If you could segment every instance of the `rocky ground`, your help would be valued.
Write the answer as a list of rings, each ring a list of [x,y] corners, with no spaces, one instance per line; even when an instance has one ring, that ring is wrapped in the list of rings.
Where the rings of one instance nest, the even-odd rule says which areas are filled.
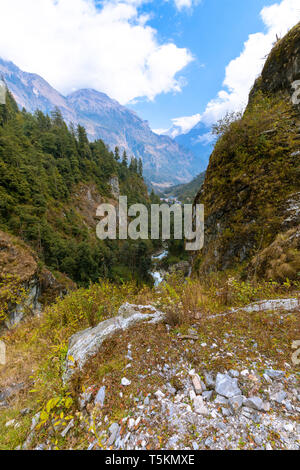
[[[241,312],[236,311],[221,317],[206,319],[205,326],[200,321],[175,330],[167,324],[137,325],[119,335],[117,344],[112,340],[102,343],[101,350],[80,373],[81,383],[85,383],[84,392],[80,392],[76,413],[71,421],[60,424],[54,432],[50,425],[44,432],[35,430],[39,420],[39,415],[33,416],[31,430],[23,448],[54,449],[58,441],[63,448],[74,449],[116,449],[121,450],[144,449],[189,449],[193,450],[212,449],[243,449],[264,450],[281,449],[300,450],[300,406],[299,365],[292,358],[291,344],[284,334],[299,317],[299,311],[289,311],[288,306],[295,306],[293,299],[280,304],[280,309],[257,312],[256,304],[245,309],[244,318]],[[7,427],[18,426],[18,419],[6,423]],[[235,329],[229,328],[234,318]],[[279,345],[280,334],[283,341]]]
[[[165,385],[156,391],[153,398],[140,396],[136,397],[137,405],[131,416],[123,419],[121,425],[114,423],[109,427],[106,445],[118,449],[146,449],[149,441],[153,439],[153,430],[165,425],[169,437],[164,449],[219,449],[253,449],[262,450],[283,449],[300,450],[300,425],[296,420],[300,410],[299,387],[297,390],[297,378],[293,375],[283,382],[284,372],[267,369],[262,381],[256,370],[232,370],[227,373],[211,374],[206,372],[204,382],[196,375],[194,370],[189,370],[189,365],[184,360],[175,368],[166,363],[162,373],[165,379]],[[261,387],[261,392],[248,398],[242,394],[250,386]],[[170,384],[170,378],[176,375],[183,385],[182,390],[178,391]],[[122,424],[126,429],[121,436]],[[103,434],[104,442],[107,434]],[[97,440],[93,445],[97,446]]]

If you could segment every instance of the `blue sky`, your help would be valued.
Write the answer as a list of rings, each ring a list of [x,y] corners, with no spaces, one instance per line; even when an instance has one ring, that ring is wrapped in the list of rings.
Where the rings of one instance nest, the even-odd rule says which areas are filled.
[[[265,58],[271,49],[277,35],[282,36],[300,20],[300,0],[1,0],[0,58],[12,61],[24,71],[39,74],[64,95],[81,88],[92,88],[105,93],[134,110],[144,119],[148,120],[152,129],[167,132],[173,136],[179,133],[185,133],[200,120],[206,125],[210,125],[230,111],[241,110],[246,103],[249,91],[256,77],[260,74]]]
[[[162,41],[172,40],[180,47],[188,47],[195,59],[182,73],[187,83],[180,93],[172,93],[158,95],[153,102],[144,100],[130,107],[136,111],[140,116],[149,121],[152,128],[165,128],[169,126],[172,118],[192,115],[203,112],[209,100],[213,98],[221,88],[225,75],[225,68],[230,61],[235,58],[242,52],[243,46],[250,33],[264,32],[266,28],[260,16],[260,12],[263,7],[274,4],[274,0],[202,0],[202,2],[190,9],[177,10],[172,2],[155,1],[155,7],[150,4],[145,7],[145,11],[150,11],[154,15],[149,23],[156,29]]]

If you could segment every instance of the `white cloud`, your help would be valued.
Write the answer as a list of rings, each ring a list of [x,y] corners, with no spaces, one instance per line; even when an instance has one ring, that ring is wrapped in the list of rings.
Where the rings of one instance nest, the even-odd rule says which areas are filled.
[[[276,36],[281,37],[300,20],[300,4],[299,0],[283,0],[280,2],[263,8],[260,14],[267,30],[265,33],[260,32],[249,35],[248,40],[244,43],[244,48],[240,56],[230,62],[226,68],[225,77],[223,84],[224,88],[218,92],[217,97],[213,99],[208,103],[204,112],[202,115],[198,114],[188,117],[172,119],[173,126],[168,129],[159,129],[157,133],[168,135],[174,138],[178,135],[186,133],[194,127],[200,121],[205,123],[205,125],[210,126],[223,117],[227,112],[240,111],[246,106],[250,89],[261,72],[267,56],[276,40]],[[199,137],[198,142],[209,143],[213,140],[209,133]],[[186,0],[182,0],[182,6],[185,1]],[[187,0],[187,3],[192,3]],[[196,122],[193,123],[194,118]]]
[[[174,0],[176,7],[180,10],[184,8],[190,8],[192,6],[193,0]]]
[[[172,121],[173,125],[168,129],[160,129],[152,130],[156,133],[162,135],[167,135],[170,137],[174,138],[179,135],[188,133],[200,120],[201,119],[201,115],[199,114],[195,114],[195,115],[183,117],[176,118],[172,119]]]
[[[172,119],[173,125],[180,128],[181,132],[179,133],[186,134],[190,130],[199,122],[201,118],[201,114],[195,114],[195,115],[183,117],[176,118]]]
[[[153,132],[159,135],[168,135],[168,133],[169,129],[157,128],[159,129],[152,129]]]
[[[261,12],[261,17],[267,29],[266,33],[258,32],[259,33],[249,35],[248,40],[244,43],[244,48],[240,56],[230,62],[226,69],[225,78],[223,83],[224,89],[219,92],[217,97],[209,102],[201,120],[209,125],[222,118],[228,112],[241,110],[247,104],[249,92],[255,80],[262,70],[267,55],[270,51],[276,39],[276,35],[280,37],[287,33],[288,30],[300,20],[300,5],[299,0],[283,0],[280,2],[263,8]]]
[[[148,18],[138,8],[148,0],[105,0],[101,2],[94,0],[1,0],[0,57],[10,60],[26,71],[38,73],[64,94],[79,88],[93,88],[106,93],[123,104],[140,97],[146,97],[151,100],[161,93],[181,91],[182,81],[177,74],[194,59],[186,48],[178,48],[174,43],[160,43],[157,38],[156,31],[147,24]]]
[[[202,0],[174,0],[175,5],[178,10],[180,11],[184,9],[189,9],[193,6],[200,2]]]
[[[193,139],[193,144],[201,143],[204,145],[208,145],[214,142],[216,139],[215,135],[214,135],[210,132],[208,132],[202,135],[197,136],[197,138]]]

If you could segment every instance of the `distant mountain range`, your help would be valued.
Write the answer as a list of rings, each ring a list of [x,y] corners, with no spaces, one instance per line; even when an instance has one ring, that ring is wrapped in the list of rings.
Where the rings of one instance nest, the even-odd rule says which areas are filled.
[[[147,122],[139,118],[137,114],[100,92],[89,89],[79,90],[65,97],[57,91],[46,81],[38,75],[22,71],[13,63],[0,59],[0,78],[3,78],[16,100],[20,108],[24,107],[27,111],[32,112],[38,109],[48,114],[56,107],[60,109],[66,122],[83,125],[86,129],[90,140],[102,139],[109,148],[113,149],[118,146],[121,152],[125,149],[129,157],[142,158],[144,167],[144,175],[148,183],[154,183],[156,188],[189,182],[193,177],[206,168],[210,151],[207,147],[203,153],[198,153],[202,147],[195,146],[196,153],[193,148],[193,136],[189,140],[189,134],[179,137],[174,140],[168,136],[155,134],[150,128]]]
[[[162,192],[161,196],[170,199],[174,199],[179,201],[182,203],[192,203],[203,184],[205,179],[206,173],[204,172],[200,174],[190,182],[186,184],[178,185],[172,187]]]
[[[216,139],[212,133],[212,128],[206,125],[200,121],[187,132],[183,132],[182,126],[175,123],[172,127],[167,130],[162,131],[158,131],[161,135],[168,136],[176,141],[180,146],[189,150],[195,155],[199,163],[201,164],[200,169],[203,172],[207,168],[210,156],[213,150]],[[199,116],[200,119],[200,113]]]
[[[192,153],[200,158],[201,157],[202,166],[199,171],[204,171],[208,165],[209,159],[214,147],[215,141],[215,136],[211,132],[211,128],[205,125],[201,121],[193,127],[189,132],[185,134],[181,134],[175,137],[175,141],[182,147],[189,149]]]

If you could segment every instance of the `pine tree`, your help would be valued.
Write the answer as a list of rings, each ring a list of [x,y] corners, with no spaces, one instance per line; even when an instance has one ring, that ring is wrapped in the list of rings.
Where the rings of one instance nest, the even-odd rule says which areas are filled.
[[[128,158],[125,150],[124,149],[122,160],[122,165],[127,168],[128,164]]]
[[[140,157],[138,164],[138,172],[139,176],[141,176],[142,178],[143,174],[143,163],[141,158]]]
[[[120,154],[119,149],[117,146],[115,147],[114,156],[116,161],[119,162],[120,158]]]

